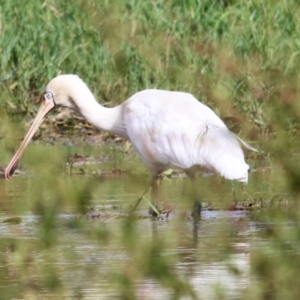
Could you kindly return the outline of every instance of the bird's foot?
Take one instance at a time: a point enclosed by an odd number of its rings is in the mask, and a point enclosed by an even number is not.
[[[151,217],[156,218],[161,214],[161,212],[158,207],[158,206],[152,203],[150,203],[150,208],[149,206],[148,212]]]

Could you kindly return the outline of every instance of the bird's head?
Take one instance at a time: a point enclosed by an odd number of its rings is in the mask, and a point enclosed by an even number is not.
[[[45,92],[43,96],[43,103],[52,103],[53,107],[58,106],[68,107],[73,110],[78,111],[76,103],[74,100],[76,98],[83,92],[89,91],[85,83],[76,75],[70,74],[65,75],[60,75],[54,78],[50,81],[46,87]],[[49,108],[51,105],[49,104]]]
[[[47,114],[57,106],[63,106],[78,111],[78,108],[74,100],[75,95],[80,95],[83,91],[88,89],[84,82],[76,75],[59,75],[50,81],[46,87],[45,93],[43,94],[42,101],[41,105],[35,119],[34,119],[33,123],[25,137],[20,147],[10,162],[8,166],[5,171],[5,178],[9,179],[12,175],[17,166],[19,160],[24,150],[39,127],[41,125]]]

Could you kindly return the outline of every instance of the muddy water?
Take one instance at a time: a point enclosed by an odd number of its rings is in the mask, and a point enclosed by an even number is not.
[[[130,175],[123,171],[117,174],[109,172],[114,166],[109,164],[94,165],[92,171],[85,171],[85,175],[63,175],[63,169],[53,169],[45,161],[40,175],[28,172],[9,181],[0,180],[0,251],[1,273],[0,293],[8,298],[25,298],[29,295],[39,298],[63,297],[69,299],[111,299],[122,298],[128,291],[128,300],[134,296],[138,299],[170,299],[177,291],[154,271],[143,272],[143,268],[150,269],[146,262],[153,258],[148,250],[157,242],[160,249],[156,256],[161,255],[164,263],[171,267],[172,276],[186,283],[193,291],[195,297],[201,299],[242,299],[256,279],[251,270],[251,254],[255,249],[263,247],[269,242],[260,233],[270,225],[256,217],[256,209],[238,210],[236,202],[257,205],[257,211],[262,210],[255,201],[277,199],[287,200],[289,197],[285,190],[285,183],[277,170],[266,168],[250,173],[250,183],[242,190],[240,186],[231,183],[216,176],[200,176],[199,187],[202,199],[211,210],[205,210],[197,228],[190,217],[189,184],[187,179],[181,176],[176,176],[162,181],[160,204],[168,211],[168,217],[164,216],[161,220],[151,220],[148,216],[147,194],[136,211],[137,218],[130,223],[128,213],[138,197],[143,193],[148,183],[148,176],[142,167],[134,168],[141,163],[133,159],[128,167],[125,162],[119,166],[133,169]],[[191,299],[191,296],[183,296],[179,299]],[[95,173],[98,167],[102,172]]]

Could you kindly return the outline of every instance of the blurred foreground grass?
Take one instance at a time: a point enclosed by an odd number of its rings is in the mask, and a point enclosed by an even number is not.
[[[272,225],[265,227],[259,235],[265,242],[265,246],[250,249],[250,283],[244,288],[241,299],[298,299],[300,292],[298,283],[300,226],[299,193],[300,189],[299,130],[300,102],[299,96],[300,8],[297,0],[278,1],[272,0],[164,1],[45,1],[35,0],[24,2],[0,0],[0,128],[1,142],[0,161],[3,166],[7,163],[24,132],[23,126],[35,115],[35,103],[47,82],[59,73],[76,73],[87,83],[99,101],[112,105],[118,104],[137,91],[148,88],[157,88],[188,91],[213,108],[235,133],[250,141],[261,151],[258,157],[253,156],[249,163],[255,168],[271,168],[250,177],[257,186],[257,192],[252,186],[250,196],[256,198],[256,192],[268,197],[277,196],[289,199],[289,206],[270,207],[251,214],[250,218],[253,222],[259,220]],[[63,297],[82,299],[91,282],[97,281],[96,276],[106,276],[90,263],[77,265],[76,242],[91,248],[88,257],[93,257],[93,251],[104,251],[109,265],[118,264],[108,255],[123,255],[127,258],[112,272],[109,284],[114,285],[120,299],[137,299],[139,282],[148,277],[170,290],[170,299],[180,299],[184,296],[198,298],[186,277],[177,271],[176,266],[181,260],[180,254],[170,255],[170,249],[180,249],[186,241],[196,253],[210,252],[215,246],[224,254],[217,258],[208,255],[200,265],[213,261],[225,261],[234,251],[231,227],[224,221],[223,230],[216,233],[215,243],[202,241],[193,249],[192,236],[186,237],[188,229],[186,219],[179,217],[153,238],[142,239],[146,230],[139,232],[140,220],[129,217],[115,223],[105,221],[97,225],[74,219],[61,226],[56,217],[66,211],[75,214],[84,214],[94,198],[105,194],[110,200],[123,198],[115,192],[130,196],[123,203],[129,206],[147,184],[147,178],[142,169],[134,170],[133,179],[112,181],[107,191],[101,190],[103,183],[101,177],[60,178],[67,153],[75,151],[70,147],[50,147],[56,140],[52,135],[49,140],[42,130],[42,138],[26,154],[23,161],[38,174],[33,178],[21,179],[15,184],[0,182],[2,201],[1,216],[32,214],[40,216],[36,230],[29,240],[22,238],[22,225],[11,225],[9,237],[0,240],[1,279],[1,293],[4,299],[19,298],[31,299]],[[231,195],[230,184],[221,180],[217,186],[204,179],[203,194],[217,193],[220,202]],[[108,155],[114,165],[116,160],[121,160],[120,167],[126,165],[123,155],[116,155],[101,146],[84,145],[81,149],[87,154]],[[59,264],[70,264],[71,273],[83,278],[71,296]],[[188,188],[182,187],[180,199],[186,199],[188,208]],[[226,293],[216,287],[218,299],[226,298]],[[18,196],[13,199],[11,189],[20,188]],[[122,249],[122,253],[114,252],[115,248]],[[65,248],[60,245],[63,239],[66,243]],[[12,201],[9,207],[4,201]],[[86,142],[83,137],[78,144]],[[247,237],[241,241],[247,243]]]

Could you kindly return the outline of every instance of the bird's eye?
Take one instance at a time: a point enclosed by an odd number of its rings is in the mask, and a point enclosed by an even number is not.
[[[47,92],[44,94],[45,100],[53,100],[53,96],[51,92]]]

